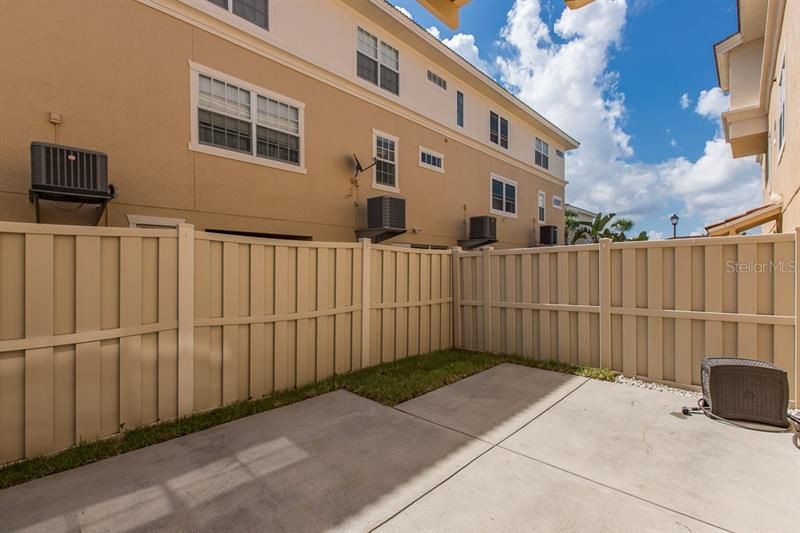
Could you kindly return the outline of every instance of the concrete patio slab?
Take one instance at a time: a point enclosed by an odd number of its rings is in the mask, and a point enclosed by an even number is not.
[[[791,443],[790,435],[753,432],[715,422],[701,415],[686,417],[680,414],[681,407],[692,400],[670,393],[647,390],[611,383],[592,381],[581,387],[532,423],[502,443],[503,447],[719,526],[737,531],[800,531],[800,453]]]
[[[699,532],[720,530],[698,521],[578,477],[500,448],[494,448],[442,485],[379,528],[379,532],[470,531],[493,532],[524,531],[532,532],[575,531],[688,531]]]
[[[396,406],[400,410],[495,444],[507,437],[588,380],[570,375],[511,364],[502,364],[490,369]]]
[[[49,477],[0,491],[0,531],[15,531],[275,531],[368,530],[407,505],[488,448],[486,444],[341,390]]]

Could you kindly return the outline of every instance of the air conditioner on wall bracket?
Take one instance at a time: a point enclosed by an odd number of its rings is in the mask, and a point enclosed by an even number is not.
[[[108,182],[108,158],[106,153],[91,150],[42,142],[34,142],[30,144],[31,166],[31,187],[29,191],[30,200],[35,203],[36,221],[39,222],[39,199],[86,204],[100,204],[100,216],[106,204],[117,196],[117,188]]]
[[[469,239],[459,240],[458,243],[463,249],[473,249],[488,245],[497,242],[497,221],[495,217],[491,216],[474,216],[469,218]]]
[[[406,232],[406,198],[388,195],[369,198],[367,202],[367,228],[356,230],[357,239],[368,238],[377,243],[390,239]]]

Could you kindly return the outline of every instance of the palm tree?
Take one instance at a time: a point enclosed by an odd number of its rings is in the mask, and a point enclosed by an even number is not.
[[[634,223],[630,218],[623,217],[613,220],[617,213],[607,213],[609,214],[598,213],[595,218],[591,223],[584,223],[578,222],[576,218],[572,221],[567,220],[565,223],[570,230],[572,235],[571,244],[575,244],[579,239],[583,238],[597,244],[603,238],[608,238],[615,242],[621,242],[629,240],[648,240],[648,234],[643,231],[631,239],[625,234],[633,229]],[[576,224],[574,230],[570,224]]]

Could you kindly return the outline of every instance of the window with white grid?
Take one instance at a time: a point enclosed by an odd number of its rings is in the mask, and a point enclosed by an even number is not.
[[[535,142],[535,164],[545,169],[549,169],[549,144],[546,142],[536,137]]]
[[[196,91],[193,101],[196,107],[196,137],[192,136],[195,149],[225,157],[227,152],[237,152],[234,158],[258,161],[270,160],[282,165],[301,168],[303,163],[302,151],[303,119],[302,103],[297,103],[266,90],[250,86],[244,82],[230,80],[217,73],[199,71],[193,66],[193,73],[196,77]],[[200,150],[203,145],[211,148]]]
[[[399,51],[395,48],[379,39],[362,28],[358,28],[357,57],[357,76],[396,95],[399,95]]]
[[[292,164],[300,164],[300,142],[299,109],[295,107],[271,98],[258,95],[257,128],[257,156],[285,162]]]
[[[499,176],[492,176],[491,181],[490,202],[491,212],[504,215],[516,216],[517,210],[517,183]]]
[[[264,29],[268,29],[268,0],[208,0],[213,4]]]
[[[250,92],[220,80],[201,74],[199,78],[199,95],[198,116],[199,138],[200,143],[246,153],[250,153],[252,149],[252,141],[250,102]]]
[[[397,190],[397,146],[398,142],[396,138],[376,131],[373,135],[374,139],[374,154],[375,160],[374,181],[374,185],[380,188],[388,188],[393,190]]]

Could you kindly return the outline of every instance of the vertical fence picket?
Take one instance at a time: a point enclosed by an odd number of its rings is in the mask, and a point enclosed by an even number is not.
[[[647,375],[651,380],[663,380],[663,317],[647,317]],[[659,310],[663,308],[662,250],[658,248],[647,249],[647,309]]]
[[[101,341],[76,344],[75,392],[76,396],[76,438],[78,442],[92,440],[101,436]],[[100,330],[101,321],[101,238],[97,236],[77,236],[76,241],[76,333],[90,332]]]
[[[25,455],[29,457],[50,451],[54,446],[54,363],[53,359],[54,351],[52,346],[25,350]],[[25,337],[49,336],[53,335],[53,305],[54,289],[53,280],[54,258],[53,235],[31,233],[26,236],[25,247]]]

